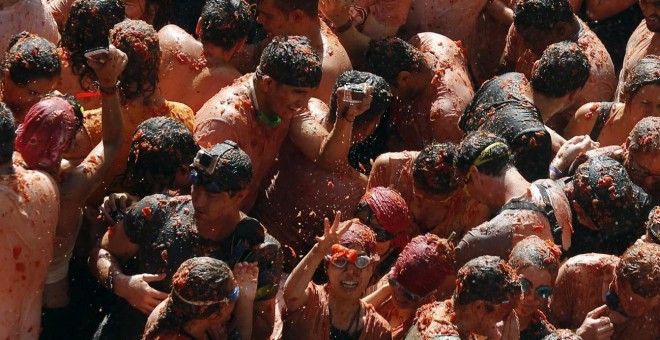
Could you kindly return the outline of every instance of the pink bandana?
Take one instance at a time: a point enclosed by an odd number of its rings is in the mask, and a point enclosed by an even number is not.
[[[63,154],[68,148],[75,135],[76,129],[76,119],[73,108],[66,100],[56,97],[50,97],[41,100],[30,108],[23,123],[20,124],[16,132],[15,146],[17,151],[20,152],[27,165],[32,169],[49,170],[58,167]]]

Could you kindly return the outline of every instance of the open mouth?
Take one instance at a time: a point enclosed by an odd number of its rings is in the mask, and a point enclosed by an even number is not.
[[[358,286],[358,282],[356,281],[341,281],[340,284],[343,288],[350,289],[354,289]]]

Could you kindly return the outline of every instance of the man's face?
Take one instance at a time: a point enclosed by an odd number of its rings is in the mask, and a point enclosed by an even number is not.
[[[257,22],[263,26],[271,39],[274,36],[290,34],[292,26],[289,22],[288,17],[280,10],[277,7],[274,3],[275,0],[264,0],[258,2],[257,7],[258,13]]]
[[[618,294],[620,297],[620,301],[623,311],[631,317],[641,317],[660,304],[660,296],[648,298],[639,295],[633,292],[629,284],[625,283],[618,284]]]
[[[660,195],[660,162],[656,161],[660,158],[660,151],[653,152],[629,151],[629,153],[625,163],[626,169],[632,181],[654,197],[659,197],[656,195]]]
[[[3,83],[3,98],[13,111],[17,125],[24,121],[25,116],[31,107],[39,101],[41,96],[50,92],[54,89],[59,77],[51,78],[41,78],[30,81],[24,86],[20,86],[14,83],[6,76]]]
[[[639,119],[646,117],[660,117],[660,85],[646,85],[637,91],[630,101],[630,103],[625,104],[630,106],[630,112]]]
[[[374,269],[374,262],[361,269],[356,267],[355,264],[348,262],[343,268],[339,268],[329,262],[327,268],[328,279],[330,286],[330,291],[334,296],[342,299],[357,300],[361,298],[368,285]],[[366,255],[362,247],[352,245],[347,248],[358,250],[358,256]]]
[[[128,19],[138,20],[142,19],[147,7],[147,0],[124,0],[125,10],[125,14]]]
[[[523,38],[527,46],[532,49],[535,53],[542,54],[545,49],[550,45],[555,42],[556,39],[552,32],[535,28],[533,27],[524,29],[520,29],[519,32]]]
[[[311,96],[313,88],[301,87],[296,87],[283,84],[274,81],[272,85],[272,91],[269,95],[269,102],[270,110],[281,117],[283,119],[289,119],[308,106],[308,102]]]
[[[640,0],[640,7],[646,20],[646,24],[648,29],[653,32],[660,32],[660,0]]]
[[[192,202],[195,212],[195,217],[198,223],[202,225],[210,224],[223,218],[225,209],[233,204],[228,192],[214,193],[209,192],[202,186],[192,185],[191,195],[192,197]]]
[[[482,301],[486,307],[479,314],[474,316],[480,320],[480,322],[477,330],[473,331],[480,335],[487,335],[494,326],[499,322],[505,319],[513,310],[516,306],[516,302],[520,296],[517,295],[510,298],[511,299],[499,304],[494,304],[486,301]]]

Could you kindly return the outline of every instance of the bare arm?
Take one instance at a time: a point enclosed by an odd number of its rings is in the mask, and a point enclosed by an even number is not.
[[[119,261],[124,262],[136,255],[139,249],[138,245],[133,243],[127,236],[122,221],[107,231],[99,245],[90,251],[89,266],[92,273],[105,288],[109,289],[117,295],[127,300],[131,305],[147,315],[163,300],[167,298],[167,294],[156,290],[150,287],[148,282],[163,280],[166,274],[141,274],[130,276],[124,274]]]
[[[357,67],[363,64],[366,53],[369,47],[370,37],[357,30],[356,26],[352,25],[349,29],[343,32],[336,32],[341,43],[347,52],[353,66]],[[332,23],[334,27],[340,27],[352,20],[350,17],[349,12],[351,1],[347,0],[321,0],[319,3],[319,11]]]
[[[286,281],[283,290],[283,295],[286,306],[291,311],[297,310],[305,304],[309,297],[308,288],[314,274],[315,269],[320,264],[324,257],[330,250],[333,244],[337,243],[344,232],[350,227],[350,223],[340,223],[341,213],[337,211],[332,226],[327,218],[324,219],[324,235],[321,237],[317,237],[317,242],[294,269]]]
[[[315,120],[311,119],[295,119],[292,123],[289,130],[289,136],[294,143],[307,158],[318,163],[322,167],[328,170],[333,171],[342,165],[348,163],[348,155],[351,145],[353,122],[358,115],[364,112],[369,108],[372,98],[371,93],[374,89],[369,85],[363,102],[354,105],[350,105],[343,100],[345,88],[341,88],[337,89],[338,114],[332,131],[328,134],[323,126]]]
[[[240,295],[237,304],[233,313],[234,328],[238,329],[242,339],[252,339],[253,324],[254,310],[254,305],[257,288],[257,281],[259,270],[257,263],[237,263],[234,268],[234,276],[240,288]]]
[[[586,0],[586,14],[590,19],[595,20],[603,20],[615,15],[623,11],[638,2],[638,0]]]
[[[102,63],[89,59],[88,64],[97,74],[101,88],[115,90],[112,94],[102,92],[102,117],[103,139],[73,171],[67,173],[65,179],[60,185],[63,199],[61,205],[65,209],[71,209],[83,205],[85,201],[98,186],[109,171],[119,152],[123,139],[123,122],[119,98],[116,92],[116,83],[127,62],[127,57],[123,52],[111,45],[109,49],[109,56],[106,62]]]
[[[586,103],[579,108],[572,119],[568,123],[565,130],[564,135],[567,138],[582,135],[586,135],[590,134],[598,118],[600,109],[600,103]]]
[[[387,282],[375,290],[374,292],[368,295],[362,299],[366,304],[370,304],[374,306],[380,306],[384,302],[391,296],[391,288]]]

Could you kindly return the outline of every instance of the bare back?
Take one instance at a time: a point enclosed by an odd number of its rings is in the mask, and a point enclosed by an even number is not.
[[[53,254],[53,240],[59,212],[59,194],[55,182],[47,175],[41,172],[21,169],[17,167],[14,175],[0,175],[0,205],[1,217],[0,241],[2,245],[0,253],[0,298],[4,304],[0,314],[0,338],[5,339],[37,339],[40,331],[42,296],[48,266]]]
[[[221,89],[229,85],[240,76],[239,72],[229,64],[211,64],[203,54],[203,45],[184,30],[175,25],[168,25],[159,30],[160,47],[162,55],[162,59],[159,70],[159,86],[163,96],[167,100],[179,102],[186,104],[196,113],[203,105],[207,101]]]
[[[322,75],[321,82],[318,88],[312,93],[312,97],[322,100],[324,103],[329,104],[332,90],[337,79],[341,74],[347,71],[352,70],[352,66],[350,60],[346,51],[339,41],[338,37],[333,33],[325,23],[321,22],[321,37],[323,41],[323,51],[318,50],[322,63]]]

